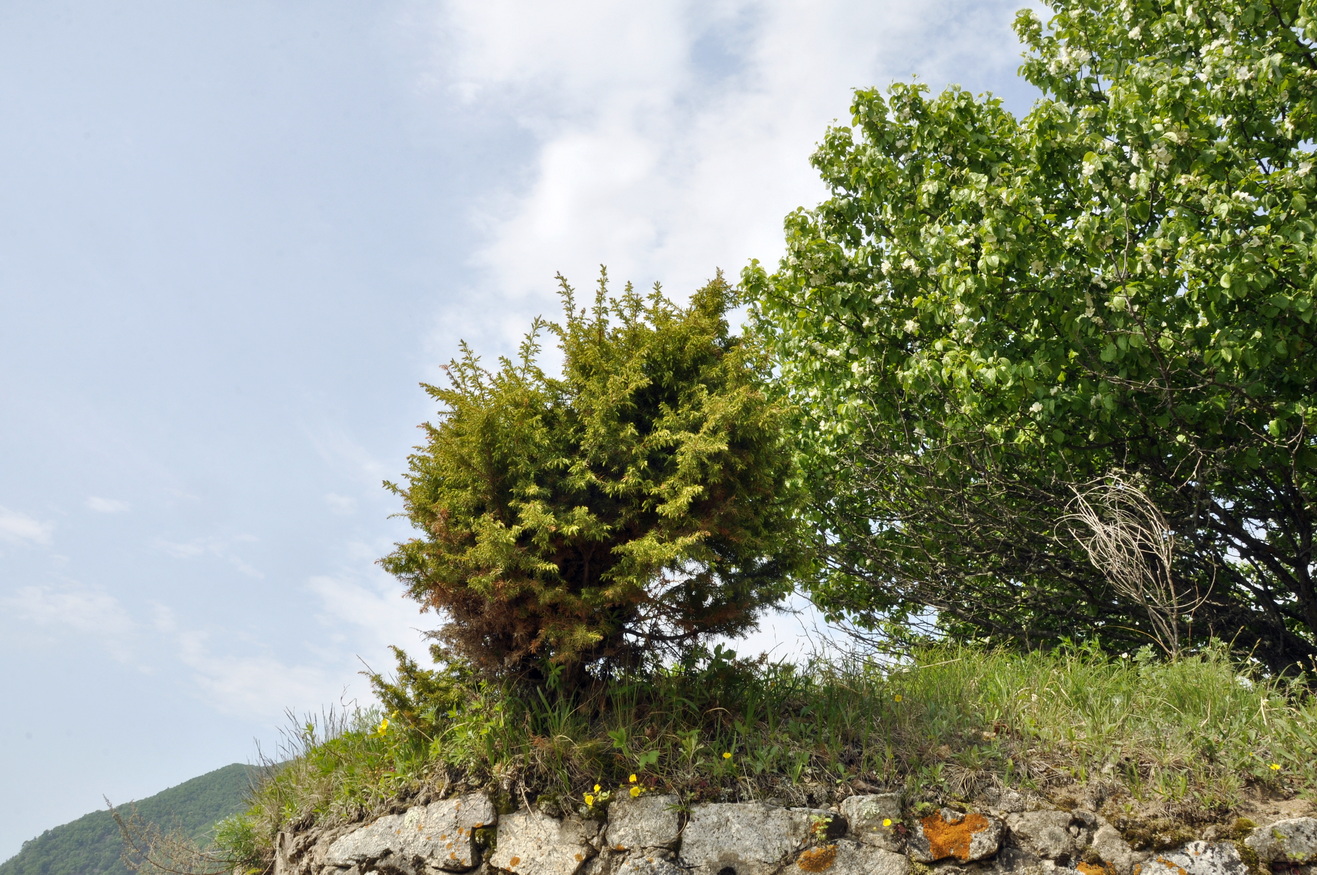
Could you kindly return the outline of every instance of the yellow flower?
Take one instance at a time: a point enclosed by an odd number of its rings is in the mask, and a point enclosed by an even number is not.
[[[1272,771],[1278,771],[1282,768],[1279,763],[1271,763],[1269,767]]]
[[[724,752],[721,757],[726,760],[730,760],[732,757],[732,752]]]
[[[900,694],[895,694],[893,698],[895,702],[902,702],[904,697]]]
[[[632,786],[629,791],[632,798],[638,797],[644,790],[639,786]]]
[[[885,818],[882,823],[883,827],[891,827],[892,823],[891,819]]]
[[[595,784],[593,789],[595,793],[599,793],[601,791],[601,787],[599,784]]]
[[[382,719],[377,728],[376,733],[381,736],[384,735],[388,728],[390,720],[387,717]]]
[[[629,782],[633,784],[637,782],[637,775],[632,773],[629,777]]]
[[[585,802],[588,807],[593,807],[595,800],[595,796],[589,793],[585,793],[583,798]]]

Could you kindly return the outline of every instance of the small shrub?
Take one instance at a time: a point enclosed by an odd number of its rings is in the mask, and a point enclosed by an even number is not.
[[[516,361],[501,359],[498,370],[487,370],[469,348],[447,366],[449,385],[424,387],[442,406],[438,422],[424,426],[428,442],[412,456],[405,486],[389,485],[403,500],[406,514],[422,535],[397,546],[381,565],[406,583],[413,598],[446,617],[441,636],[461,658],[487,678],[509,677],[538,685],[559,665],[570,687],[647,667],[715,635],[737,635],[752,627],[759,612],[782,598],[805,561],[797,534],[791,455],[784,444],[784,412],[764,394],[767,360],[747,338],[731,335],[724,315],[736,298],[721,276],[694,294],[688,307],[676,307],[656,290],[646,298],[630,288],[613,300],[602,278],[592,308],[577,310],[573,290],[562,281],[563,322],[534,322]],[[563,355],[562,376],[549,376],[539,366],[541,334],[554,336]]]

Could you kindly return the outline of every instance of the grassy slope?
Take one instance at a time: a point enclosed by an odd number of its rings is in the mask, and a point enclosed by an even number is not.
[[[911,662],[892,668],[858,660],[819,662],[805,669],[712,656],[651,678],[614,681],[584,696],[559,690],[516,691],[449,674],[412,669],[382,690],[389,721],[379,712],[360,714],[328,733],[306,726],[299,755],[265,786],[248,816],[257,842],[268,848],[275,831],[288,821],[331,823],[400,808],[410,799],[475,787],[489,788],[511,805],[528,798],[550,812],[591,814],[615,795],[638,792],[677,792],[686,800],[776,799],[794,804],[824,804],[858,791],[904,790],[908,804],[968,802],[995,786],[1032,790],[1072,806],[1080,795],[1097,799],[1107,817],[1136,829],[1169,817],[1179,825],[1224,824],[1259,801],[1317,797],[1317,704],[1308,688],[1247,676],[1220,649],[1166,663],[1146,653],[1114,659],[1086,647],[1027,654],[962,647],[926,649]]]
[[[40,836],[25,843],[18,854],[0,865],[0,875],[131,875],[120,859],[123,845],[119,829],[108,811],[96,811],[66,824],[46,831]],[[134,807],[142,819],[166,829],[176,829],[189,836],[208,843],[210,829],[216,821],[243,810],[254,775],[252,767],[234,764],[195,778],[127,807]]]

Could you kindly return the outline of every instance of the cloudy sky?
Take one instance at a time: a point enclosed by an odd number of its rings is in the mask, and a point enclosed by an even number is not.
[[[590,290],[603,263],[614,279],[685,295],[721,267],[734,277],[752,256],[771,263],[780,254],[782,216],[823,196],[807,158],[829,122],[846,118],[850,90],[910,78],[996,92],[1019,112],[1034,98],[1015,78],[1020,50],[1009,25],[1022,0],[728,0],[653,2],[462,0],[17,2],[0,5],[0,731],[0,861],[41,831],[104,805],[142,797],[206,771],[274,749],[286,716],[370,701],[361,667],[387,668],[389,643],[420,650],[419,630],[433,625],[373,563],[409,531],[381,480],[399,477],[431,407],[418,382],[437,382],[462,337],[489,358],[510,350],[535,314],[556,315],[555,272]]]

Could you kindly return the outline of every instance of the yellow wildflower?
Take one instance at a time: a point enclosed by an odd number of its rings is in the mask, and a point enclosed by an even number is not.
[[[637,785],[638,786],[632,786],[629,791],[632,798],[638,797],[643,791],[641,787]]]
[[[726,760],[730,760],[732,757],[732,752],[724,752],[721,757]]]

